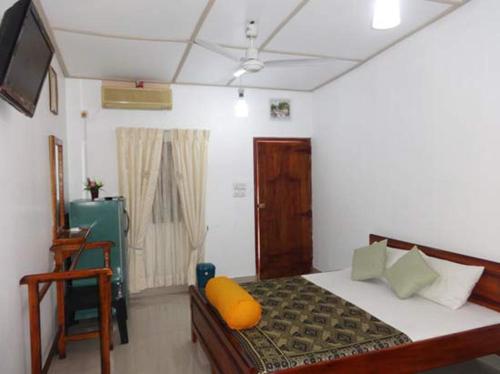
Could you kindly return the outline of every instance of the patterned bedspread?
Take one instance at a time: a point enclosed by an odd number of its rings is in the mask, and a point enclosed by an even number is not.
[[[260,373],[268,373],[287,368],[311,364],[318,362],[386,348],[411,342],[408,336],[374,317],[360,308],[300,277],[291,277],[248,283],[241,285],[261,303],[263,311],[262,319],[258,326],[247,330],[233,332],[250,356]]]

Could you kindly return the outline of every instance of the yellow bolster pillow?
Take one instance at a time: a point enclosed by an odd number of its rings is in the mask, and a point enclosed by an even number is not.
[[[261,306],[249,293],[234,281],[224,276],[219,276],[209,280],[205,289],[205,294],[210,303],[216,308],[224,320],[230,328],[238,330],[251,328],[257,325],[261,318]]]

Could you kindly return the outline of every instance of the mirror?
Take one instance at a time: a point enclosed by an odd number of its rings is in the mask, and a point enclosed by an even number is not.
[[[49,137],[49,152],[50,172],[51,184],[52,206],[52,232],[53,240],[57,239],[65,227],[64,184],[63,146],[62,141],[51,134]]]

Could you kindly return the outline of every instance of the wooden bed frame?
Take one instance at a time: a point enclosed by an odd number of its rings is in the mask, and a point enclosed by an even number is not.
[[[289,374],[296,373],[308,374],[325,373],[412,373],[461,362],[490,354],[500,354],[500,324],[488,326],[402,345],[382,350],[365,353],[325,362],[278,371],[277,373]],[[190,295],[192,330],[192,342],[199,341],[210,362],[213,373],[228,374],[237,374],[257,373],[257,370],[239,343],[223,323],[220,318],[195,287],[190,286]],[[469,301],[500,312],[500,263],[480,259],[451,252],[418,245],[419,249],[428,255],[462,264],[484,266],[485,271],[473,291]],[[388,238],[388,247],[410,250],[415,244],[371,234],[369,238],[370,243]]]

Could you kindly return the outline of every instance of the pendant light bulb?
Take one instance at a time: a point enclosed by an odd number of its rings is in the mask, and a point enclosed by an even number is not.
[[[400,4],[400,0],[375,0],[375,4],[372,25],[373,28],[379,30],[385,30],[393,28],[397,26],[401,23]]]
[[[238,99],[235,105],[234,110],[235,116],[240,118],[244,118],[248,117],[248,105],[246,101],[244,96],[244,92],[243,88],[239,88],[238,91]]]

